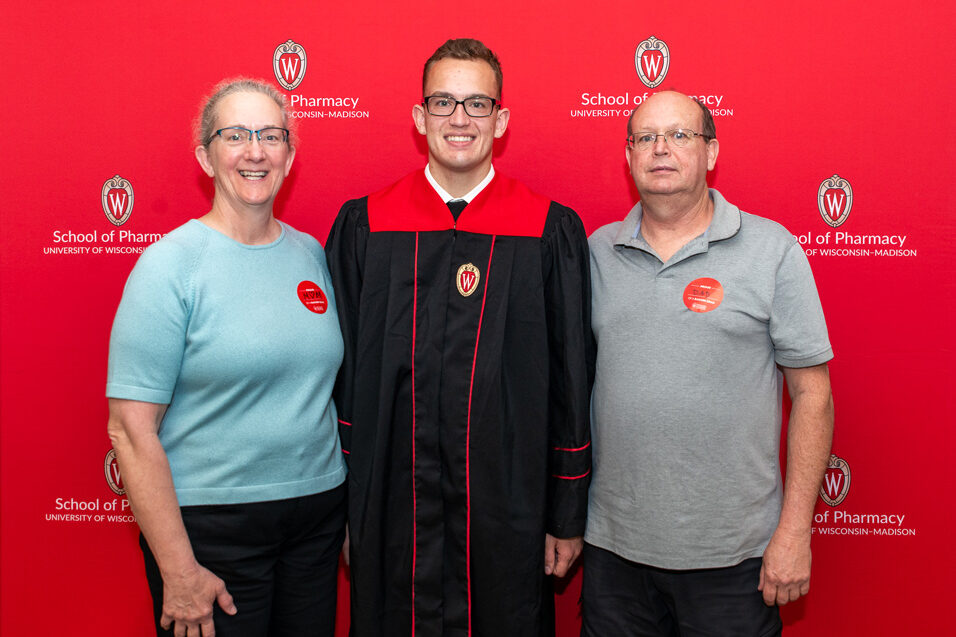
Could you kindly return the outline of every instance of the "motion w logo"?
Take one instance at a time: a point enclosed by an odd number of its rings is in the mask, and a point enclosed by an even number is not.
[[[473,264],[469,263],[461,266],[456,275],[456,283],[458,291],[462,296],[467,297],[471,295],[477,287],[480,277],[480,271]]]
[[[643,66],[645,73],[648,78],[652,82],[657,79],[659,72],[663,64],[663,55],[661,51],[657,50],[645,51],[641,58],[641,62]]]
[[[117,174],[113,178],[106,180],[101,191],[101,205],[107,219],[115,226],[122,226],[129,218],[133,209],[134,195],[130,182]]]
[[[831,469],[825,474],[824,481],[824,488],[829,496],[835,499],[840,493],[843,484],[844,476],[841,471]]]
[[[307,59],[304,46],[289,40],[276,47],[273,57],[273,67],[275,76],[280,85],[287,90],[293,90],[301,83],[305,75],[307,64]]]
[[[111,189],[108,193],[108,202],[109,210],[112,214],[114,218],[119,219],[122,217],[126,207],[127,198],[127,194],[124,190],[116,189]]]
[[[635,53],[635,67],[642,82],[650,88],[655,88],[663,81],[669,69],[670,59],[669,49],[665,43],[652,36],[639,44]]]
[[[835,228],[846,222],[853,203],[853,191],[848,181],[835,173],[831,178],[823,180],[818,189],[818,209],[821,216],[828,225]]]
[[[114,449],[110,449],[107,454],[104,460],[104,472],[107,483],[111,490],[118,495],[124,495],[126,491],[122,479],[119,465],[118,465],[116,453]]]
[[[830,217],[835,221],[839,218],[842,213],[847,194],[842,189],[829,189],[825,194],[825,202],[826,210]]]
[[[848,493],[851,480],[851,476],[849,464],[843,459],[831,453],[829,462],[820,491],[820,496],[829,506],[834,507],[839,505],[846,497]]]
[[[291,84],[295,79],[298,72],[300,60],[298,56],[293,54],[284,54],[280,59],[282,75],[287,82]]]

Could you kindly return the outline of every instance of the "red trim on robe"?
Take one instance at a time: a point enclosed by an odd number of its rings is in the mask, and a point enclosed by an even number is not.
[[[411,587],[412,607],[412,627],[411,636],[415,637],[416,631],[415,621],[416,617],[415,606],[415,576],[417,561],[417,491],[415,483],[416,475],[416,422],[417,412],[415,398],[416,379],[415,374],[415,358],[417,338],[417,313],[418,291],[418,233],[416,233],[415,240],[414,271],[413,311],[412,328],[411,382],[412,409],[412,433],[411,437],[412,465],[413,527],[412,548],[413,552],[412,561]]]
[[[561,476],[563,475],[552,474],[552,477],[555,478],[567,480],[575,480],[583,478],[590,474],[591,470],[590,469],[583,474],[576,476]]]
[[[569,448],[553,447],[553,450],[557,451],[572,452],[576,452],[581,451],[586,449],[590,446],[591,442],[590,441],[583,446],[576,448]]]
[[[533,192],[520,182],[497,173],[490,183],[467,205],[456,221],[448,208],[428,181],[422,169],[408,175],[392,185],[368,196],[368,217],[370,232],[401,231],[434,231],[455,229],[459,231],[493,235],[540,237],[543,232],[550,203],[549,199]]]

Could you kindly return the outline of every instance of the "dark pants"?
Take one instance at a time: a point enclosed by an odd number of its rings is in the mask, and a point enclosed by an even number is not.
[[[217,637],[277,637],[334,636],[338,558],[344,538],[345,508],[345,489],[343,485],[326,492],[292,499],[233,505],[190,506],[181,508],[184,523],[197,561],[223,580],[238,609],[235,616],[226,615],[214,602],[214,621]],[[144,555],[147,579],[153,600],[157,636],[173,635],[160,627],[163,597],[163,584],[155,559],[141,534],[140,542]]]
[[[732,567],[694,570],[670,570],[657,568],[629,561],[601,548],[584,544],[582,599],[583,612],[582,637],[625,637],[629,636],[692,637],[760,637],[781,635],[782,627],[778,608],[765,606],[761,593],[757,589],[762,560],[755,557]]]

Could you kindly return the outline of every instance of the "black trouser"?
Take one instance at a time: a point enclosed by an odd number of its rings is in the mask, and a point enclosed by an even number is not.
[[[275,637],[334,636],[338,558],[344,537],[345,509],[345,489],[343,485],[326,492],[292,499],[232,505],[189,506],[181,508],[184,523],[197,561],[223,580],[238,609],[237,615],[229,616],[214,602],[214,621],[217,637]],[[141,534],[140,542],[144,555],[147,579],[152,597],[157,635],[173,635],[172,630],[164,631],[160,626],[163,596],[163,583],[155,560]]]
[[[748,559],[734,566],[723,568],[688,570],[667,570],[632,562],[603,549],[585,543],[583,556],[582,609],[583,614],[582,637],[659,637],[761,637],[781,635],[782,627],[778,608],[765,606],[761,593],[757,589],[762,558]]]

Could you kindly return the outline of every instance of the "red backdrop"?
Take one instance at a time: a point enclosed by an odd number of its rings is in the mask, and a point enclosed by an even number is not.
[[[2,388],[2,537],[0,633],[7,634],[144,635],[151,619],[134,524],[123,514],[124,498],[110,488],[104,388],[109,330],[126,275],[149,240],[208,210],[212,187],[192,156],[191,125],[201,97],[220,78],[239,75],[272,78],[275,47],[291,39],[307,53],[306,74],[293,90],[301,144],[278,206],[281,219],[324,240],[340,203],[380,188],[425,162],[425,147],[412,125],[410,108],[420,97],[420,69],[427,56],[447,37],[474,36],[485,40],[504,61],[504,103],[513,110],[509,131],[496,150],[496,167],[579,211],[589,231],[623,216],[637,197],[624,162],[625,112],[654,90],[670,87],[704,98],[714,110],[722,150],[712,182],[732,203],[785,224],[805,244],[820,289],[836,357],[831,364],[837,419],[829,497],[850,486],[836,506],[818,502],[811,595],[783,611],[789,635],[940,634],[950,617],[935,610],[953,564],[950,447],[954,444],[950,330],[954,308],[953,100],[954,5],[873,1],[773,3],[654,3],[549,1],[454,3],[423,0],[410,9],[363,0],[341,3],[168,2],[151,6],[117,2],[55,3],[48,0],[5,8],[3,24],[5,136],[2,218]],[[634,67],[637,47],[652,36],[667,45],[667,75],[656,89],[648,88]],[[558,599],[561,636],[578,634],[578,571]],[[116,176],[128,181],[131,191],[113,190],[112,221],[103,205],[104,184]],[[821,184],[836,175],[850,188],[826,192],[818,204]]]

